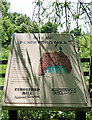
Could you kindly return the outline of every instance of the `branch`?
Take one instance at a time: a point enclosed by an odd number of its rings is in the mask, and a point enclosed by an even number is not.
[[[92,26],[92,22],[90,17],[87,11],[82,2],[79,1],[82,6],[84,9],[90,21],[90,22]]]

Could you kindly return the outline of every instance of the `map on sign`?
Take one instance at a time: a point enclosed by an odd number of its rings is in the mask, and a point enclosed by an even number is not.
[[[43,75],[47,73],[47,72],[51,73],[55,73],[54,72],[58,74],[58,72],[63,72],[63,69],[65,73],[66,72],[70,73],[72,69],[70,61],[66,55],[61,51],[58,52],[53,52],[47,53],[43,53],[41,58],[40,59],[40,63],[39,68],[38,75]],[[59,50],[61,48],[60,46]]]
[[[48,109],[52,108],[54,109],[73,110],[77,110],[80,108],[84,110],[88,108],[90,108],[91,104],[90,105],[90,100],[87,89],[83,74],[81,67],[77,49],[76,44],[74,38],[72,34],[43,34],[45,33],[28,34],[18,33],[13,35],[8,62],[5,80],[4,90],[3,97],[2,101],[3,109],[13,109],[13,108],[17,109],[21,108],[22,109],[33,109],[38,107],[40,109]]]

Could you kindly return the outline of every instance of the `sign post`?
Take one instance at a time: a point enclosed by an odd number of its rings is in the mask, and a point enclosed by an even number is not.
[[[3,105],[3,109],[14,110],[24,109],[29,110],[36,110],[34,109],[43,110],[62,110],[87,111],[90,109],[91,105],[90,100],[87,89],[86,83],[84,79],[83,72],[81,68],[80,61],[76,45],[74,38],[72,34],[42,34],[44,33],[38,34],[26,34],[18,33],[13,35],[8,62],[5,80],[3,99],[2,100]]]
[[[75,120],[86,120],[86,112],[76,112],[75,116]]]
[[[17,116],[17,110],[9,110],[9,120],[17,120],[18,119]]]

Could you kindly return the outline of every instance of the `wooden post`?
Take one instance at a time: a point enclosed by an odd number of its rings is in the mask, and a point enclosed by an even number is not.
[[[86,120],[86,112],[76,112],[75,116],[75,120]]]
[[[17,110],[9,110],[9,120],[17,120]]]

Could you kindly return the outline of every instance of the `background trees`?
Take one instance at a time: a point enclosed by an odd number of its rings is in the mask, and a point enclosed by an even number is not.
[[[58,31],[58,27],[56,23],[51,23],[50,21],[48,22],[44,25],[41,27],[41,33],[57,33]]]
[[[11,36],[14,30],[14,26],[12,25],[10,20],[6,17],[3,17],[2,20],[2,45],[4,46],[8,46],[9,45],[11,40]]]
[[[39,32],[46,33],[61,33],[62,29],[64,29],[64,32],[70,33],[74,33],[75,36],[78,36],[83,35],[84,31],[83,32],[83,27],[86,26],[85,28],[87,29],[89,27],[87,27],[88,25],[91,21],[88,13],[90,9],[89,8],[89,4],[84,4],[79,0],[74,5],[70,2],[65,1],[63,3],[58,0],[53,2],[53,1],[46,2],[42,0],[37,0],[34,2],[35,6],[34,13],[32,17],[32,19],[26,15],[25,15],[18,13],[9,13],[10,3],[5,0],[2,0],[1,5],[0,3],[2,14],[2,28],[3,26],[2,35],[2,46],[8,47],[7,46],[10,44],[12,33],[35,33]],[[83,24],[84,25],[80,25],[79,20],[80,18],[84,19]],[[72,24],[74,21],[74,25]],[[86,15],[86,20],[85,18]],[[76,27],[73,27],[74,26]],[[86,32],[87,34],[87,31]]]
[[[40,32],[45,33],[43,32],[48,33],[54,33],[58,32],[57,26],[58,28],[57,24],[56,24],[49,22],[45,23],[44,25],[40,25],[35,21],[31,21],[29,17],[26,16],[28,15],[25,15],[18,13],[15,12],[13,13],[8,12],[8,11],[10,7],[10,3],[6,1],[2,1],[1,4],[2,10],[1,8],[2,14],[2,46],[4,47],[8,47],[10,44],[13,32],[14,33],[36,33]]]

